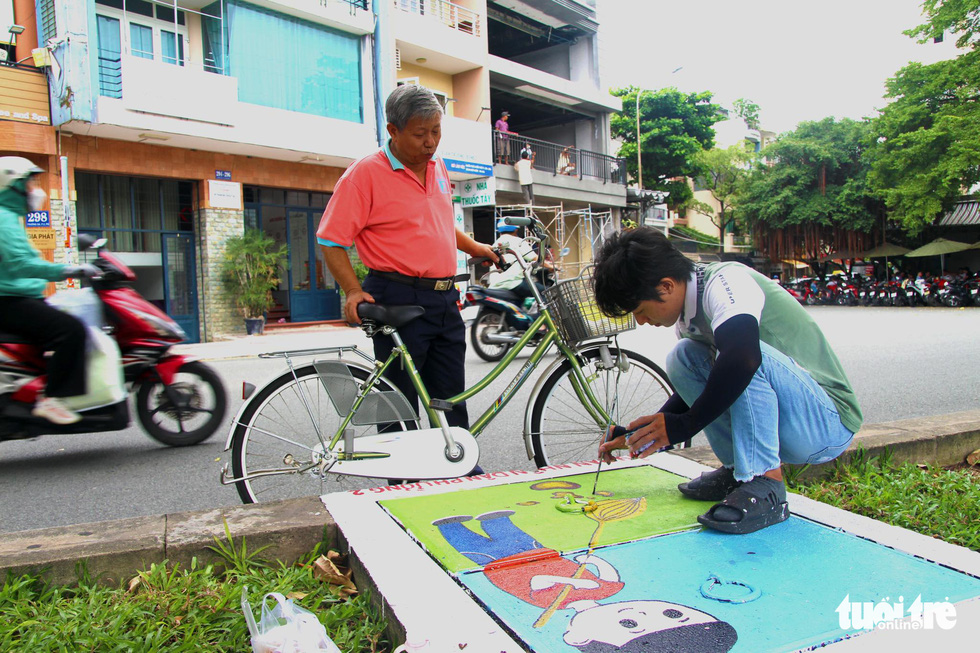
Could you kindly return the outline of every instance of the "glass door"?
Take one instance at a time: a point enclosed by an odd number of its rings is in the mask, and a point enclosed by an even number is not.
[[[303,209],[287,209],[289,248],[290,321],[295,322],[315,321],[335,319],[340,316],[339,294],[335,287],[335,283],[327,268],[315,237],[315,230],[320,218],[319,212]]]
[[[167,314],[173,318],[187,334],[187,342],[199,342],[199,328],[194,240],[190,234],[162,234],[164,265],[164,294]]]

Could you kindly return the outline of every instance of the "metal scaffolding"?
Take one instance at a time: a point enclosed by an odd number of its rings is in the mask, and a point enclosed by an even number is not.
[[[576,277],[580,275],[583,268],[592,262],[595,252],[613,227],[613,218],[610,210],[594,211],[591,207],[566,211],[561,203],[556,206],[537,206],[521,204],[495,207],[495,223],[504,217],[534,217],[543,224],[551,239],[553,253],[556,265],[556,274],[559,279]]]

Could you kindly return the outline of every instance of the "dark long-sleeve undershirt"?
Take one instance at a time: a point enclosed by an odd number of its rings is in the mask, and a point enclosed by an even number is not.
[[[669,443],[676,444],[691,438],[729,409],[747,387],[762,361],[760,343],[759,324],[755,317],[743,314],[734,316],[723,323],[714,333],[717,356],[702,393],[689,408],[677,393],[673,394],[659,411],[664,414]]]

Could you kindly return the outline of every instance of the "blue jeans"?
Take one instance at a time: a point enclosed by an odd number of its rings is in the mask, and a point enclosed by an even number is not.
[[[819,464],[835,459],[847,448],[854,434],[842,424],[835,403],[808,373],[787,356],[765,343],[761,343],[762,363],[746,389],[730,408],[703,430],[715,454],[725,467],[734,468],[735,479],[745,481],[779,467],[780,463],[801,464]],[[708,346],[690,339],[681,339],[667,357],[666,366],[667,375],[679,394],[689,406],[701,395],[714,362],[713,353]]]

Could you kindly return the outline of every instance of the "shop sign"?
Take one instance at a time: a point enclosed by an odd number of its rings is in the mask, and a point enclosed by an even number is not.
[[[41,228],[31,229],[27,231],[27,235],[33,246],[37,249],[43,251],[48,251],[56,249],[57,245],[57,237],[55,229],[50,228]]]
[[[460,204],[465,208],[479,206],[493,206],[495,203],[495,181],[493,177],[487,177],[456,182],[456,186],[459,196]]]
[[[51,228],[51,223],[49,211],[35,211],[27,214],[26,219],[26,228]]]
[[[212,208],[242,210],[242,184],[235,182],[212,180],[208,180],[208,203]]]

